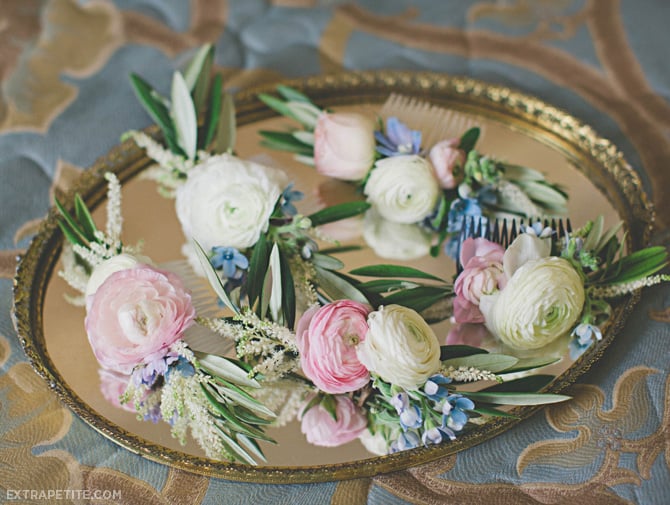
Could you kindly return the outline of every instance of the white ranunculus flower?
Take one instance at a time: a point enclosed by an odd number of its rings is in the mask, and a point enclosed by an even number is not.
[[[369,329],[364,340],[357,348],[357,356],[370,372],[380,376],[383,380],[409,390],[417,389],[431,376],[440,369],[440,346],[434,332],[421,316],[414,310],[397,305],[381,306],[377,311],[370,313],[368,317]]]
[[[579,274],[567,260],[557,257],[548,257],[529,261],[519,268],[508,281],[504,289],[491,295],[482,295],[479,308],[483,314],[487,328],[504,343],[516,349],[535,349],[543,347],[572,330],[582,311],[585,298],[583,282]]]
[[[377,256],[387,259],[404,260],[411,260],[426,256],[430,253],[431,235],[416,225],[392,222],[380,216],[376,209],[372,208],[366,212],[363,223],[363,235],[366,242],[374,251]]]
[[[286,175],[280,170],[243,160],[231,155],[225,154],[212,157],[190,170],[186,182],[176,190],[176,212],[186,237],[198,241],[206,252],[216,246],[233,247],[243,249],[250,247],[256,243],[261,233],[267,230],[269,218],[279,197],[288,182]]]
[[[430,164],[422,157],[415,155],[403,155],[383,159],[377,162],[365,186],[364,191],[370,203],[376,208],[381,216],[389,220],[400,223],[415,223],[421,221],[433,211],[439,197],[440,189]]]
[[[381,431],[378,431],[373,435],[368,428],[362,433],[360,434],[358,438],[367,451],[375,455],[379,455],[379,456],[388,454],[388,444]]]
[[[91,295],[95,294],[98,289],[109,276],[115,272],[132,268],[142,264],[154,265],[150,258],[140,255],[131,255],[126,253],[122,253],[106,260],[95,266],[89,278],[86,288],[85,294],[87,298]]]

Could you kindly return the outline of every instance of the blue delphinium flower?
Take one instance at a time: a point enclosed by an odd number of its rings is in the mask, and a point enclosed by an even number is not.
[[[475,217],[482,216],[482,209],[479,200],[475,198],[465,197],[467,198],[458,198],[452,202],[448,215],[447,231],[453,233],[458,233],[463,228],[466,216]]]
[[[447,438],[453,441],[456,437],[454,431],[445,426],[441,426],[439,427],[433,427],[425,431],[422,435],[422,441],[425,446],[433,444],[439,444]]]
[[[160,407],[160,403],[156,403],[153,407],[144,414],[143,419],[146,421],[150,421],[155,424],[162,420],[161,410]]]
[[[169,381],[172,374],[177,373],[185,377],[192,377],[195,373],[195,368],[187,359],[182,356],[180,356],[177,361],[170,366],[165,374],[166,380]]]
[[[426,382],[423,388],[428,398],[434,402],[438,402],[449,395],[449,391],[444,385],[451,383],[452,379],[441,374],[437,374],[430,377]]]
[[[416,130],[412,130],[395,117],[388,117],[386,125],[386,130],[385,134],[379,131],[375,131],[375,137],[378,143],[376,150],[381,154],[388,157],[400,155],[418,154],[420,152],[422,136],[421,132]]]
[[[574,338],[570,341],[569,345],[570,355],[573,360],[581,356],[592,343],[594,339],[598,340],[602,340],[602,333],[598,326],[585,323],[581,323],[575,327],[571,334]]]
[[[407,393],[399,393],[392,398],[390,402],[396,409],[399,416],[401,426],[404,431],[419,428],[423,423],[422,413],[419,407],[410,403]]]
[[[540,238],[546,238],[551,236],[554,232],[550,226],[545,227],[540,221],[535,221],[537,222],[527,225],[520,225],[520,233],[527,233],[536,236]]]
[[[215,269],[223,269],[223,273],[226,278],[238,278],[241,274],[241,270],[245,270],[249,267],[249,262],[247,258],[235,248],[231,247],[212,247],[213,256],[210,258],[210,262]]]
[[[156,359],[135,370],[132,375],[135,385],[138,386],[142,384],[152,388],[159,376],[165,375],[170,365],[179,359],[179,355],[175,352],[171,351],[164,356]]]
[[[400,433],[399,437],[391,444],[390,448],[390,452],[393,453],[406,450],[415,448],[419,446],[420,441],[419,437],[414,431],[409,431]]]
[[[463,429],[468,420],[469,416],[465,411],[474,409],[475,405],[470,399],[458,394],[454,394],[447,396],[442,406],[443,424],[455,431],[459,431]]]
[[[293,202],[302,200],[304,198],[304,194],[301,191],[293,190],[294,184],[292,181],[285,189],[282,194],[281,199],[281,210],[285,216],[293,216],[297,214],[297,210],[293,203]]]

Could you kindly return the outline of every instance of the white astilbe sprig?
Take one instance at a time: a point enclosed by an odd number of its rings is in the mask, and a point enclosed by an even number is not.
[[[142,175],[143,178],[153,180],[159,183],[159,191],[163,197],[174,198],[175,190],[185,181],[187,174],[195,165],[204,161],[212,156],[206,151],[198,151],[195,159],[188,159],[184,157],[173,153],[167,149],[143,132],[133,130],[126,133],[126,136],[132,138],[139,147],[145,150],[147,156],[157,163],[144,171]]]
[[[449,366],[442,369],[442,374],[456,382],[494,381],[501,382],[500,378],[493,373],[487,370],[481,370],[473,367],[461,366],[457,367]]]
[[[666,281],[670,281],[670,275],[659,274],[623,283],[605,286],[592,286],[588,288],[589,295],[594,298],[613,298],[634,292],[644,287],[652,286]]]
[[[107,214],[106,233],[105,242],[108,242],[110,246],[117,250],[121,249],[121,235],[123,220],[121,209],[121,186],[115,174],[108,172],[104,176],[108,183],[107,197],[108,201],[106,206]]]
[[[184,445],[189,427],[192,436],[205,451],[206,455],[211,458],[222,459],[230,459],[231,455],[222,442],[211,405],[203,393],[201,385],[207,383],[209,379],[205,375],[197,373],[191,376],[185,376],[175,371],[162,388],[161,403],[161,413],[164,419],[172,423],[171,434]]]
[[[66,295],[66,300],[73,305],[78,306],[85,306],[85,299],[84,295],[88,281],[89,275],[83,265],[77,263],[75,253],[71,244],[65,243],[61,256],[62,269],[58,273],[59,277],[63,278],[71,287],[82,294],[78,296],[74,296]]]
[[[254,364],[251,374],[262,374],[265,381],[273,381],[299,368],[298,349],[294,333],[285,327],[273,322],[262,320],[249,309],[234,317],[235,323],[220,319],[198,318],[198,323],[237,343],[236,350],[238,357]]]
[[[276,413],[277,417],[273,421],[273,426],[280,427],[284,426],[295,419],[304,403],[306,396],[315,389],[304,381],[297,378],[289,377],[285,377],[273,382],[264,384],[262,388],[256,389],[251,392],[252,396],[271,410]]]

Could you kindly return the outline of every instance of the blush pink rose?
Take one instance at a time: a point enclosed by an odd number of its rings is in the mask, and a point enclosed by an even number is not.
[[[169,346],[181,337],[185,329],[191,325],[195,315],[190,296],[183,287],[180,279],[172,273],[144,265],[111,274],[96,291],[92,298],[85,320],[85,325],[91,347],[100,364],[107,369],[127,374],[138,364],[151,362],[167,353]]]
[[[347,396],[335,396],[336,406],[336,421],[321,404],[313,407],[300,416],[302,433],[306,436],[307,441],[314,445],[326,447],[334,447],[342,445],[356,439],[367,427],[367,419],[363,410],[355,405],[353,401]]]
[[[100,380],[100,389],[103,397],[112,404],[117,407],[130,412],[136,412],[132,402],[121,403],[120,398],[125,392],[131,379],[131,376],[100,368],[98,372]]]
[[[324,175],[338,179],[352,181],[363,180],[374,163],[375,153],[374,122],[370,119],[357,113],[328,113],[324,112],[319,116],[314,132],[314,160],[317,171]]]
[[[466,157],[464,151],[458,148],[460,140],[456,138],[452,139],[444,140],[434,145],[429,152],[429,158],[441,187],[445,189],[453,189],[459,184],[458,176],[454,174],[456,168],[463,166]]]
[[[464,241],[461,249],[460,260],[464,268],[454,283],[454,320],[459,323],[479,323],[485,320],[479,308],[480,299],[482,295],[490,294],[504,287],[506,279],[503,268],[504,247],[482,238],[469,238]]]
[[[320,390],[332,394],[346,393],[360,389],[369,382],[370,376],[366,367],[358,360],[356,346],[364,340],[368,330],[367,317],[372,309],[367,305],[349,300],[341,300],[318,308],[314,307],[305,312],[297,324],[296,333],[298,347],[300,352],[302,369],[305,374]]]

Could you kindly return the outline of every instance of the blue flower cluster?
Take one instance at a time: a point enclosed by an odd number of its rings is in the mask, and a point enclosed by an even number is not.
[[[461,431],[468,421],[469,417],[468,411],[474,410],[475,406],[471,400],[460,394],[453,393],[446,387],[452,380],[440,374],[431,376],[414,402],[407,392],[401,392],[392,397],[389,401],[396,411],[402,431],[396,440],[392,442],[390,449],[392,453],[417,447],[421,442],[425,445],[438,444],[447,439],[455,440],[457,432]]]
[[[386,132],[375,131],[375,137],[378,143],[376,150],[384,156],[390,157],[394,156],[405,155],[419,154],[421,149],[422,133],[416,130],[412,130],[395,117],[388,117],[386,125]]]

